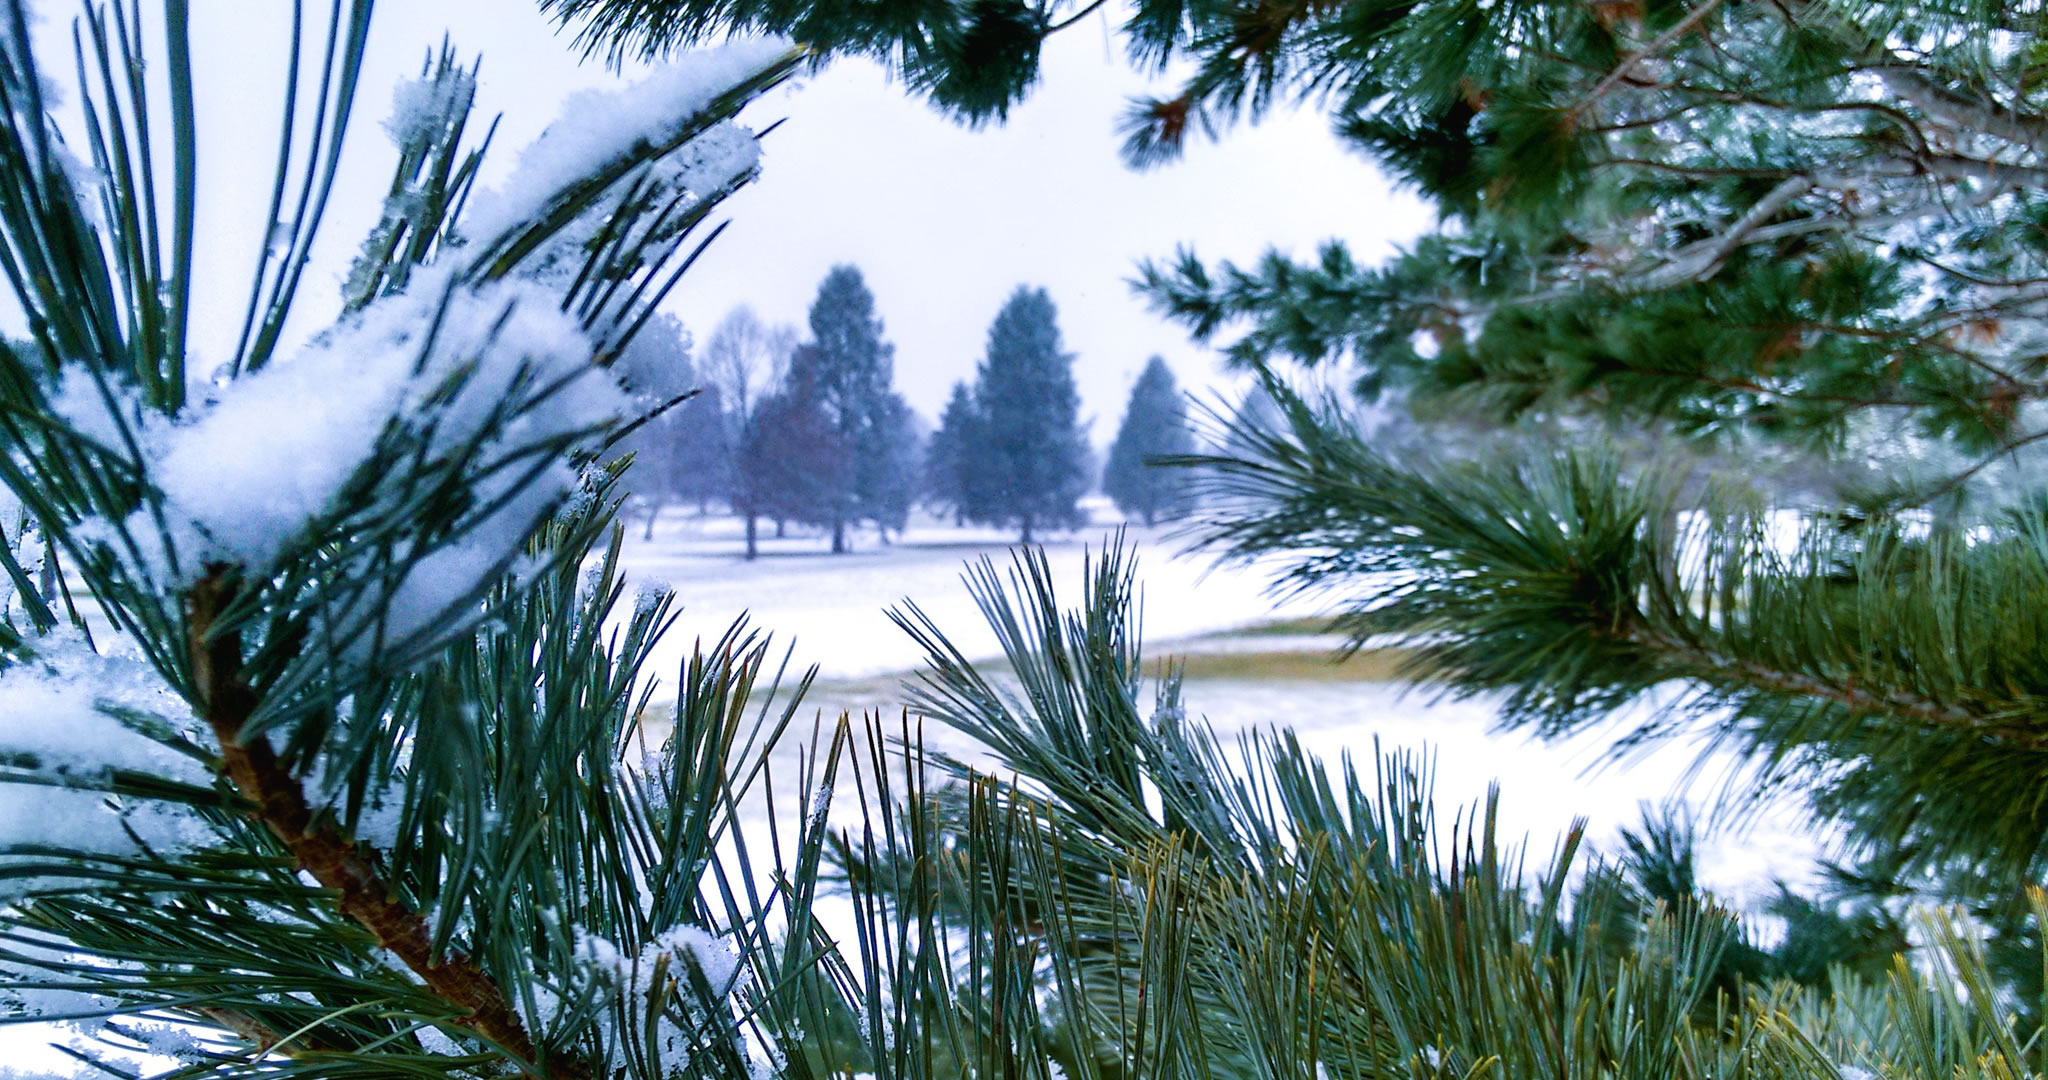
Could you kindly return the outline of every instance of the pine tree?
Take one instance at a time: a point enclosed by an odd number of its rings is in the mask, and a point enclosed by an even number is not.
[[[731,452],[727,442],[727,421],[719,388],[699,381],[687,399],[671,408],[673,439],[670,462],[677,478],[673,488],[681,499],[697,503],[700,514],[708,514],[713,500],[731,500],[732,482],[728,468]]]
[[[1171,372],[1160,357],[1152,356],[1133,387],[1126,413],[1103,470],[1102,487],[1124,514],[1140,518],[1149,527],[1158,520],[1182,517],[1192,508],[1187,476],[1184,471],[1162,468],[1148,463],[1152,459],[1185,456],[1193,449],[1192,432],[1188,425],[1184,401]]]
[[[977,505],[974,485],[979,475],[974,469],[973,448],[981,443],[980,416],[976,408],[972,390],[965,381],[957,381],[941,417],[939,428],[932,435],[925,459],[924,484],[925,497],[932,505],[951,514],[957,524],[963,522],[971,506]]]
[[[920,419],[900,394],[891,391],[884,395],[872,438],[880,444],[874,455],[873,477],[867,498],[869,515],[886,537],[887,530],[895,530],[899,535],[907,527],[909,510],[916,499],[924,469],[924,441]]]
[[[648,507],[645,536],[650,538],[661,506],[676,501],[704,502],[729,495],[731,487],[727,465],[730,456],[718,387],[706,384],[691,362],[688,334],[673,315],[658,312],[637,333],[614,365],[629,389],[635,389],[650,415],[623,445],[633,453],[633,467],[628,483],[636,497]],[[684,387],[686,396],[665,397],[639,389],[643,387]]]
[[[846,452],[845,468],[821,473],[809,487],[819,501],[804,508],[810,517],[791,515],[830,527],[833,553],[849,551],[848,526],[864,520],[881,521],[900,515],[899,482],[895,474],[900,436],[894,425],[900,417],[892,404],[893,347],[882,340],[882,324],[874,309],[874,298],[855,266],[835,266],[821,283],[808,317],[812,340],[792,358],[792,379],[804,381]]]
[[[976,439],[969,443],[964,468],[967,518],[1019,530],[1021,541],[1031,543],[1036,529],[1076,527],[1084,520],[1077,503],[1089,477],[1089,453],[1078,419],[1079,398],[1072,375],[1073,356],[1062,352],[1054,305],[1045,290],[1018,287],[990,326],[986,355],[978,367],[974,395]]]
[[[853,485],[856,449],[841,429],[820,380],[822,366],[816,359],[816,347],[808,342],[792,351],[790,366],[781,385],[759,404],[741,462],[758,511],[780,523],[787,521],[828,528],[843,525]]]

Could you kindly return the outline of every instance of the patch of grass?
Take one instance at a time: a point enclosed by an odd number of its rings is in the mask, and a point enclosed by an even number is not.
[[[1402,678],[1403,665],[1413,657],[1412,649],[1367,649],[1345,657],[1333,651],[1299,651],[1199,653],[1182,657],[1185,679],[1223,679],[1253,681],[1386,682]],[[1161,661],[1147,661],[1148,674],[1159,674]]]
[[[1262,622],[1235,629],[1204,635],[1205,638],[1231,638],[1281,636],[1315,636],[1329,634],[1334,618],[1327,616],[1311,616]]]
[[[1147,677],[1159,678],[1168,659],[1183,664],[1184,679],[1289,682],[1391,682],[1403,680],[1403,666],[1413,655],[1413,649],[1397,648],[1366,649],[1345,657],[1333,649],[1260,651],[1151,655],[1144,666]],[[818,681],[806,698],[795,727],[804,728],[813,713],[822,709],[829,720],[841,710],[883,709],[885,717],[892,717],[903,701],[901,683],[905,674]],[[1322,624],[1316,620],[1289,620],[1217,636],[1277,637],[1319,633]],[[672,719],[671,705],[655,704],[641,717],[650,745],[667,736]]]

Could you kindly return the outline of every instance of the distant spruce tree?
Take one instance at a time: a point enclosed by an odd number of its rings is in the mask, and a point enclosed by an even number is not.
[[[879,423],[871,436],[874,445],[855,460],[868,463],[869,473],[863,485],[866,513],[886,538],[887,531],[893,530],[900,534],[907,527],[909,509],[917,497],[924,469],[924,438],[917,415],[900,393],[888,392],[882,399],[878,414]]]
[[[963,523],[972,502],[973,465],[972,448],[981,439],[980,418],[972,390],[967,381],[956,382],[937,429],[932,435],[924,459],[924,499],[927,504],[952,516],[956,525]]]
[[[812,341],[792,359],[792,378],[804,378],[849,457],[846,470],[823,478],[813,487],[820,501],[791,516],[831,528],[833,553],[848,551],[847,527],[863,520],[882,521],[907,511],[907,496],[898,499],[894,492],[908,483],[894,475],[894,447],[900,436],[891,426],[908,414],[891,403],[893,346],[882,340],[883,324],[875,312],[875,302],[857,267],[839,264],[827,274],[808,313]]]
[[[726,431],[716,386],[706,386],[692,360],[690,336],[676,316],[658,312],[643,326],[613,365],[624,383],[634,390],[652,416],[626,441],[635,458],[626,483],[647,506],[646,532],[649,536],[661,507],[675,502],[704,502],[728,496],[731,490]],[[675,388],[682,388],[690,395],[681,402],[673,399]]]
[[[1191,453],[1194,445],[1183,398],[1170,370],[1159,356],[1152,357],[1136,382],[1123,421],[1103,471],[1102,487],[1125,515],[1141,518],[1148,527],[1160,520],[1184,516],[1194,504],[1185,470],[1149,466],[1147,460]]]
[[[671,409],[664,416],[671,417],[676,435],[669,450],[674,479],[671,488],[683,500],[697,503],[701,512],[708,512],[713,499],[730,499],[732,488],[729,435],[725,422],[721,390],[700,377],[691,396]]]
[[[967,518],[1018,529],[1022,542],[1030,542],[1039,527],[1076,527],[1085,520],[1076,502],[1088,483],[1090,456],[1078,418],[1079,399],[1071,371],[1073,356],[1062,351],[1054,304],[1045,290],[1019,286],[990,327],[986,354],[978,369],[974,400],[979,438],[970,441],[964,469]]]

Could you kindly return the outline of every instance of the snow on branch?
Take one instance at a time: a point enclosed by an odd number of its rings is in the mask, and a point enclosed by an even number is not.
[[[637,152],[665,148],[688,131],[692,122],[723,94],[772,66],[791,51],[790,42],[773,38],[737,40],[720,48],[689,53],[640,82],[615,91],[585,90],[567,98],[556,120],[520,154],[514,172],[499,187],[478,192],[460,227],[463,234],[486,245],[538,219],[563,192]],[[759,154],[751,132],[729,121],[720,121],[689,141],[690,150],[662,163],[659,181],[671,190],[704,196],[755,168]]]
[[[117,770],[200,787],[212,785],[212,775],[199,756],[205,749],[190,710],[148,666],[136,660],[97,655],[80,640],[54,635],[36,640],[37,655],[0,672],[0,818],[0,865],[50,862],[52,850],[95,856],[167,855],[203,848],[217,839],[211,827],[188,807],[168,801],[110,797],[109,789]],[[51,877],[0,875],[0,902],[55,883]]]

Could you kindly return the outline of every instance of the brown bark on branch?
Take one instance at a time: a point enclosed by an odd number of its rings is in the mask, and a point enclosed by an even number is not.
[[[1858,686],[1853,679],[1842,681],[1740,659],[1670,633],[1639,624],[1623,631],[1621,636],[1664,656],[1677,672],[1711,685],[1744,686],[1764,693],[1826,701],[1856,714],[1890,718],[1930,730],[1969,736],[2014,748],[2032,751],[2048,750],[2048,733],[2032,726],[2006,723],[1959,705],[1901,689]]]
[[[542,1063],[532,1040],[495,979],[466,957],[456,954],[434,963],[429,928],[423,916],[399,901],[374,866],[328,817],[314,815],[296,778],[280,765],[266,738],[244,735],[243,728],[257,707],[257,697],[242,678],[242,644],[238,632],[217,630],[218,615],[234,597],[235,579],[228,568],[213,568],[187,594],[187,649],[202,714],[219,743],[229,780],[257,807],[256,815],[291,851],[300,866],[324,887],[339,894],[339,910],[365,928],[424,982],[429,990],[463,1012],[457,1021],[517,1060],[527,1074],[552,1080],[585,1080],[589,1070],[573,1060]]]

